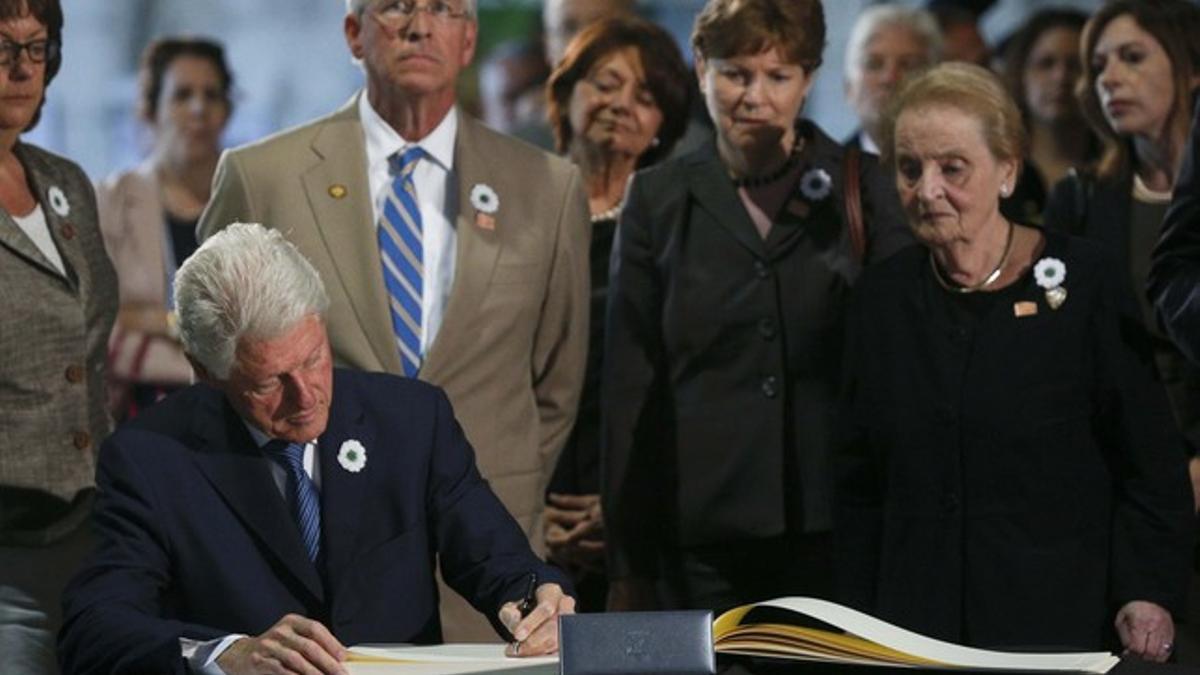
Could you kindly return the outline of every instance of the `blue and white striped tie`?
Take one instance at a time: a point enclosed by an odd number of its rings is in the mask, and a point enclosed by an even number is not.
[[[286,469],[288,488],[292,498],[292,512],[310,560],[316,562],[320,552],[320,502],[319,495],[313,482],[306,472],[303,463],[305,445],[278,440],[273,440],[263,447],[267,455]]]
[[[396,153],[389,158],[389,168],[394,178],[384,196],[377,234],[392,323],[405,376],[415,377],[421,365],[423,266],[422,222],[412,175],[417,163],[425,154],[421,147],[414,146],[402,153]]]

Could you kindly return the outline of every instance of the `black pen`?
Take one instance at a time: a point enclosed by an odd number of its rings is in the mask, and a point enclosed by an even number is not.
[[[537,605],[536,594],[537,584],[538,580],[536,572],[531,572],[529,575],[527,588],[522,600],[518,605],[518,609],[522,618],[527,617]]]

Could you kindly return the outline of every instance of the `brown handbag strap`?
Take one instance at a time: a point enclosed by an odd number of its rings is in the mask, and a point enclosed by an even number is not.
[[[853,252],[857,260],[861,262],[865,259],[866,249],[866,238],[862,210],[859,166],[860,162],[860,150],[854,145],[848,145],[844,155],[843,177],[843,194],[845,202],[845,215]]]

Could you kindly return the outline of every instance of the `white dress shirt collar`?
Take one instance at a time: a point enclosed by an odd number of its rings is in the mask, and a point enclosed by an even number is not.
[[[320,489],[320,473],[319,466],[316,461],[316,439],[305,443],[303,462],[305,470],[316,486]],[[261,449],[272,440],[271,436],[260,429],[254,424],[243,418],[242,420],[257,447]],[[286,473],[282,466],[272,460],[269,464],[277,486],[282,493],[286,494]]]
[[[457,106],[451,108],[434,130],[422,139],[405,139],[373,109],[365,89],[359,93],[359,113],[364,132],[368,166],[376,166],[378,162],[387,162],[390,156],[412,145],[418,145],[447,172],[453,170],[454,148],[458,124]]]

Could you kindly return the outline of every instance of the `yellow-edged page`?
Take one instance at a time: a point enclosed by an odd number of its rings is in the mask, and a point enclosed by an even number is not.
[[[973,648],[933,639],[888,623],[852,609],[825,600],[801,597],[785,597],[728,610],[716,619],[713,630],[715,651],[726,653],[746,651],[752,644],[757,655],[786,657],[794,655],[840,662],[870,662],[889,665],[917,665],[935,668],[1045,672],[1081,672],[1106,673],[1118,663],[1117,657],[1105,652],[1039,653],[1003,652]],[[743,623],[750,610],[761,607],[780,609],[813,619],[841,630],[844,634],[797,625],[781,624],[775,619],[769,624]]]

